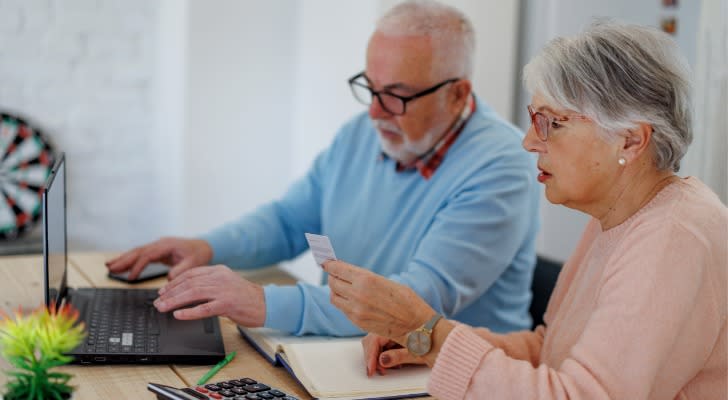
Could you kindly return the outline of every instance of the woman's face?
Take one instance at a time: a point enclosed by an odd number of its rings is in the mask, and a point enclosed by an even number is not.
[[[598,135],[598,127],[593,121],[579,117],[575,111],[563,109],[546,103],[542,97],[537,94],[532,97],[531,108],[549,117],[547,141],[543,141],[539,138],[533,125],[529,129],[522,145],[527,151],[538,153],[539,182],[545,184],[545,195],[551,203],[560,204],[589,213],[600,210],[604,202],[608,201],[610,191],[614,189],[620,169],[619,161],[619,141],[608,143]],[[569,116],[568,121],[558,121],[564,116]]]

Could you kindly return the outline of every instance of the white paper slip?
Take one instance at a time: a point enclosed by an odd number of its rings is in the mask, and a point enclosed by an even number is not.
[[[329,239],[327,236],[305,233],[305,236],[312,252],[316,263],[320,265],[329,260],[337,260],[333,248]]]

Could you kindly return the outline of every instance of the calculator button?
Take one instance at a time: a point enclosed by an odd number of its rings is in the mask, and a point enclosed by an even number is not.
[[[242,388],[247,391],[252,393],[264,391],[268,390],[271,388],[268,386],[260,383],[256,383],[256,384],[247,385]]]
[[[268,393],[276,397],[284,397],[286,396],[285,393],[282,392],[278,390],[274,389],[272,391],[271,389]]]
[[[258,382],[250,378],[241,378],[240,381],[247,385],[257,384],[256,383]]]
[[[209,390],[203,387],[199,386],[194,389],[201,393],[208,393],[209,391]]]
[[[216,392],[222,390],[222,388],[214,384],[207,384],[209,385],[205,385],[205,388],[211,391]]]

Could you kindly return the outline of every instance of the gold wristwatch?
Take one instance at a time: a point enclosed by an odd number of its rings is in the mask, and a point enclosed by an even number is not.
[[[409,333],[407,337],[407,349],[412,354],[419,357],[426,355],[432,349],[432,342],[431,337],[434,326],[443,316],[440,314],[436,314],[421,327]]]

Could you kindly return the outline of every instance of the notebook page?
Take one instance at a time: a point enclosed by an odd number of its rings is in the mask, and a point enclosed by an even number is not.
[[[259,350],[265,353],[271,359],[275,359],[275,354],[281,351],[281,347],[286,344],[301,343],[305,343],[317,341],[323,341],[338,340],[338,338],[325,336],[294,336],[288,333],[268,328],[257,328],[239,327],[240,332],[246,336],[247,339],[253,341]]]
[[[304,385],[313,397],[322,398],[348,398],[379,397],[419,393],[426,393],[426,385],[430,370],[425,366],[408,366],[401,369],[388,370],[386,375],[382,376],[378,375],[367,377],[360,337],[347,340],[343,339],[334,341],[287,344],[283,346],[283,350],[290,365],[298,378]]]

